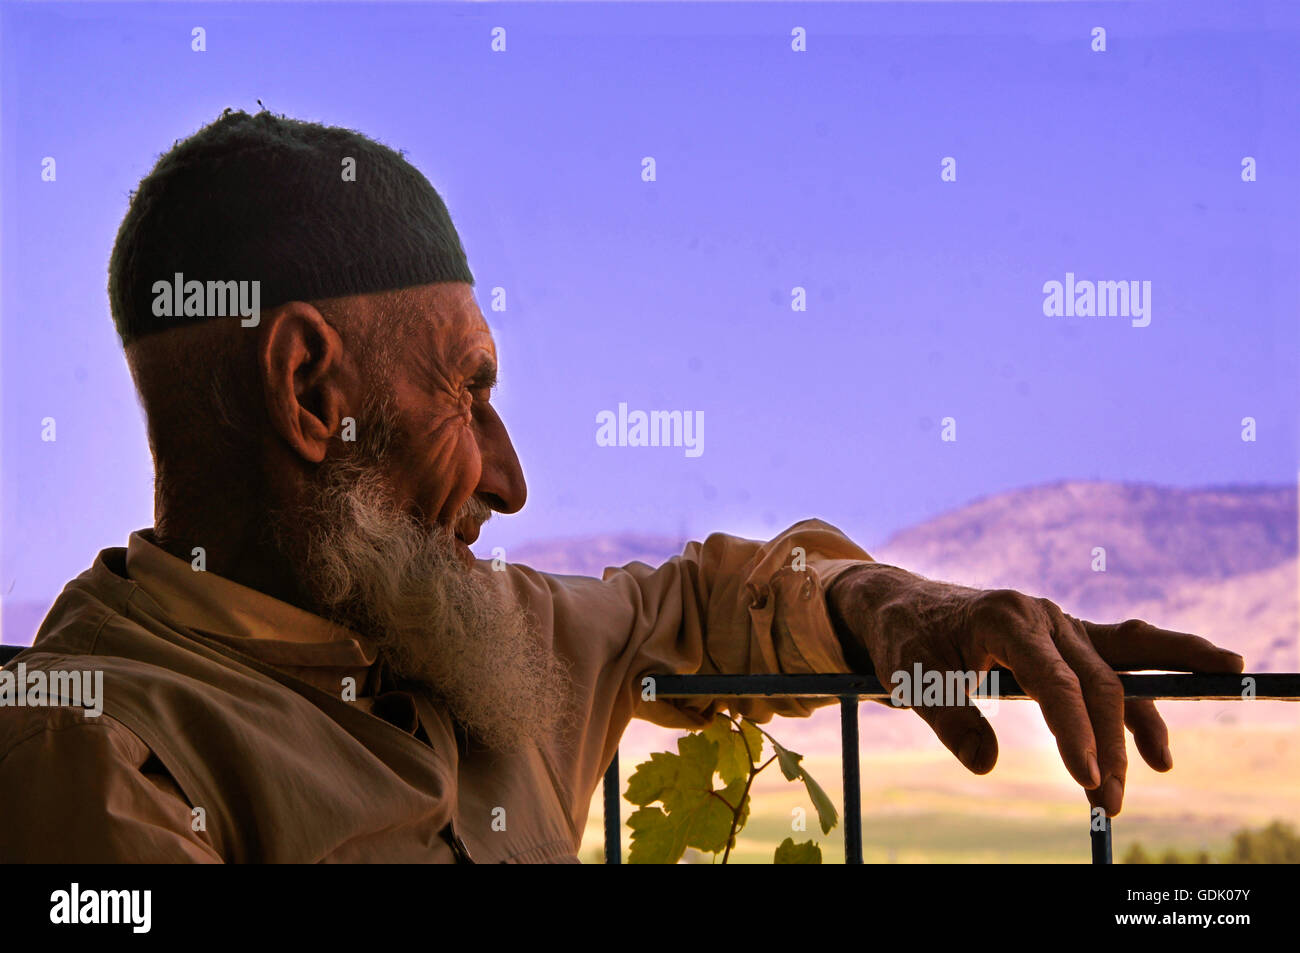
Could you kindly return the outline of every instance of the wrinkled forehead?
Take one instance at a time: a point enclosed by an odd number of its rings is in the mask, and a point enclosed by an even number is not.
[[[442,282],[406,289],[376,297],[371,313],[371,333],[383,344],[408,359],[439,364],[444,371],[458,370],[463,362],[486,359],[496,363],[495,343],[469,284],[461,282]]]

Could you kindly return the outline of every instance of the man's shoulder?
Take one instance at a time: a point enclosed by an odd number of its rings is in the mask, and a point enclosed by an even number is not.
[[[125,549],[115,548],[101,551],[89,569],[68,582],[47,613],[36,634],[33,645],[5,664],[7,669],[24,662],[28,669],[100,669],[122,686],[143,684],[169,673],[188,675],[193,687],[219,673],[240,665],[226,654],[168,616],[125,571]]]
[[[102,757],[139,767],[149,757],[150,751],[143,741],[120,722],[106,714],[91,714],[85,708],[66,705],[22,705],[0,704],[0,775],[15,766],[9,757],[16,752],[29,753],[46,769],[57,770],[57,764],[65,755],[80,758],[93,749],[101,753]]]
[[[66,584],[47,612],[35,635],[34,647],[39,650],[77,654],[93,652],[96,637],[105,624],[116,618],[124,620],[128,606],[138,586],[125,576],[125,548],[109,548],[98,553],[91,566]]]
[[[102,712],[102,687],[105,658],[96,655],[96,644],[106,627],[143,629],[123,615],[133,584],[110,568],[115,557],[120,563],[124,550],[106,550],[100,553],[91,567],[65,585],[38,627],[33,644],[5,660],[0,670],[0,762],[19,747],[38,746],[48,751],[71,750],[99,742],[121,752],[142,744],[121,722]],[[129,659],[116,658],[111,666],[119,671],[146,667]]]
[[[138,585],[125,575],[124,549],[100,551],[90,568],[66,584],[40,624],[33,643],[0,666],[0,757],[39,736],[60,750],[75,750],[97,737],[134,757],[149,724],[165,719],[169,710],[193,707],[198,695],[215,705],[234,690],[221,681],[231,662],[195,642],[147,604]]]

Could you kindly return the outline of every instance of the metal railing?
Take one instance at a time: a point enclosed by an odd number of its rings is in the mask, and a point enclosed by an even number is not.
[[[858,705],[862,699],[889,699],[891,692],[874,677],[850,674],[819,674],[815,675],[736,675],[654,676],[654,690],[656,699],[703,697],[722,699],[753,697],[839,698],[840,708],[845,864],[863,864],[858,716]],[[1234,675],[1206,674],[1119,674],[1127,699],[1178,700],[1300,700],[1300,673],[1246,673]],[[604,776],[605,863],[622,863],[619,763],[617,750]],[[1112,864],[1113,820],[1104,817],[1098,830],[1090,809],[1088,819],[1092,864]],[[1009,671],[998,669],[997,700],[1030,700]],[[1248,696],[1245,691],[1248,679],[1253,690]]]

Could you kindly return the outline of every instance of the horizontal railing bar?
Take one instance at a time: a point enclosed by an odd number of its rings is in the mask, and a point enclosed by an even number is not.
[[[749,675],[652,675],[654,696],[673,698],[707,696],[726,698],[777,696],[810,697],[855,695],[862,699],[889,699],[890,689],[873,676],[850,674],[753,674]],[[1269,700],[1300,701],[1300,673],[1184,674],[1135,674],[1119,673],[1126,698],[1180,700]],[[1021,700],[1030,698],[1008,671],[999,669],[997,699],[1002,700]],[[1253,694],[1243,694],[1249,684]]]

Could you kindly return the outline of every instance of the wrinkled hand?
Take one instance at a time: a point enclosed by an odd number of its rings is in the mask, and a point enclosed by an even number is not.
[[[839,576],[828,593],[828,605],[851,664],[857,671],[872,670],[887,688],[895,671],[911,673],[918,662],[924,671],[985,672],[997,665],[1010,670],[1023,690],[1038,703],[1068,772],[1086,790],[1089,802],[1114,817],[1121,809],[1128,762],[1123,729],[1127,725],[1145,762],[1158,772],[1172,769],[1167,727],[1151,700],[1126,700],[1116,670],[1158,670],[1234,674],[1243,671],[1244,658],[1197,636],[1160,629],[1136,619],[1112,625],[1086,622],[1067,615],[1053,602],[1011,590],[976,590],[931,581],[891,566],[872,564]],[[996,763],[999,745],[991,726],[973,705],[914,707],[947,748],[973,773],[986,774]]]

